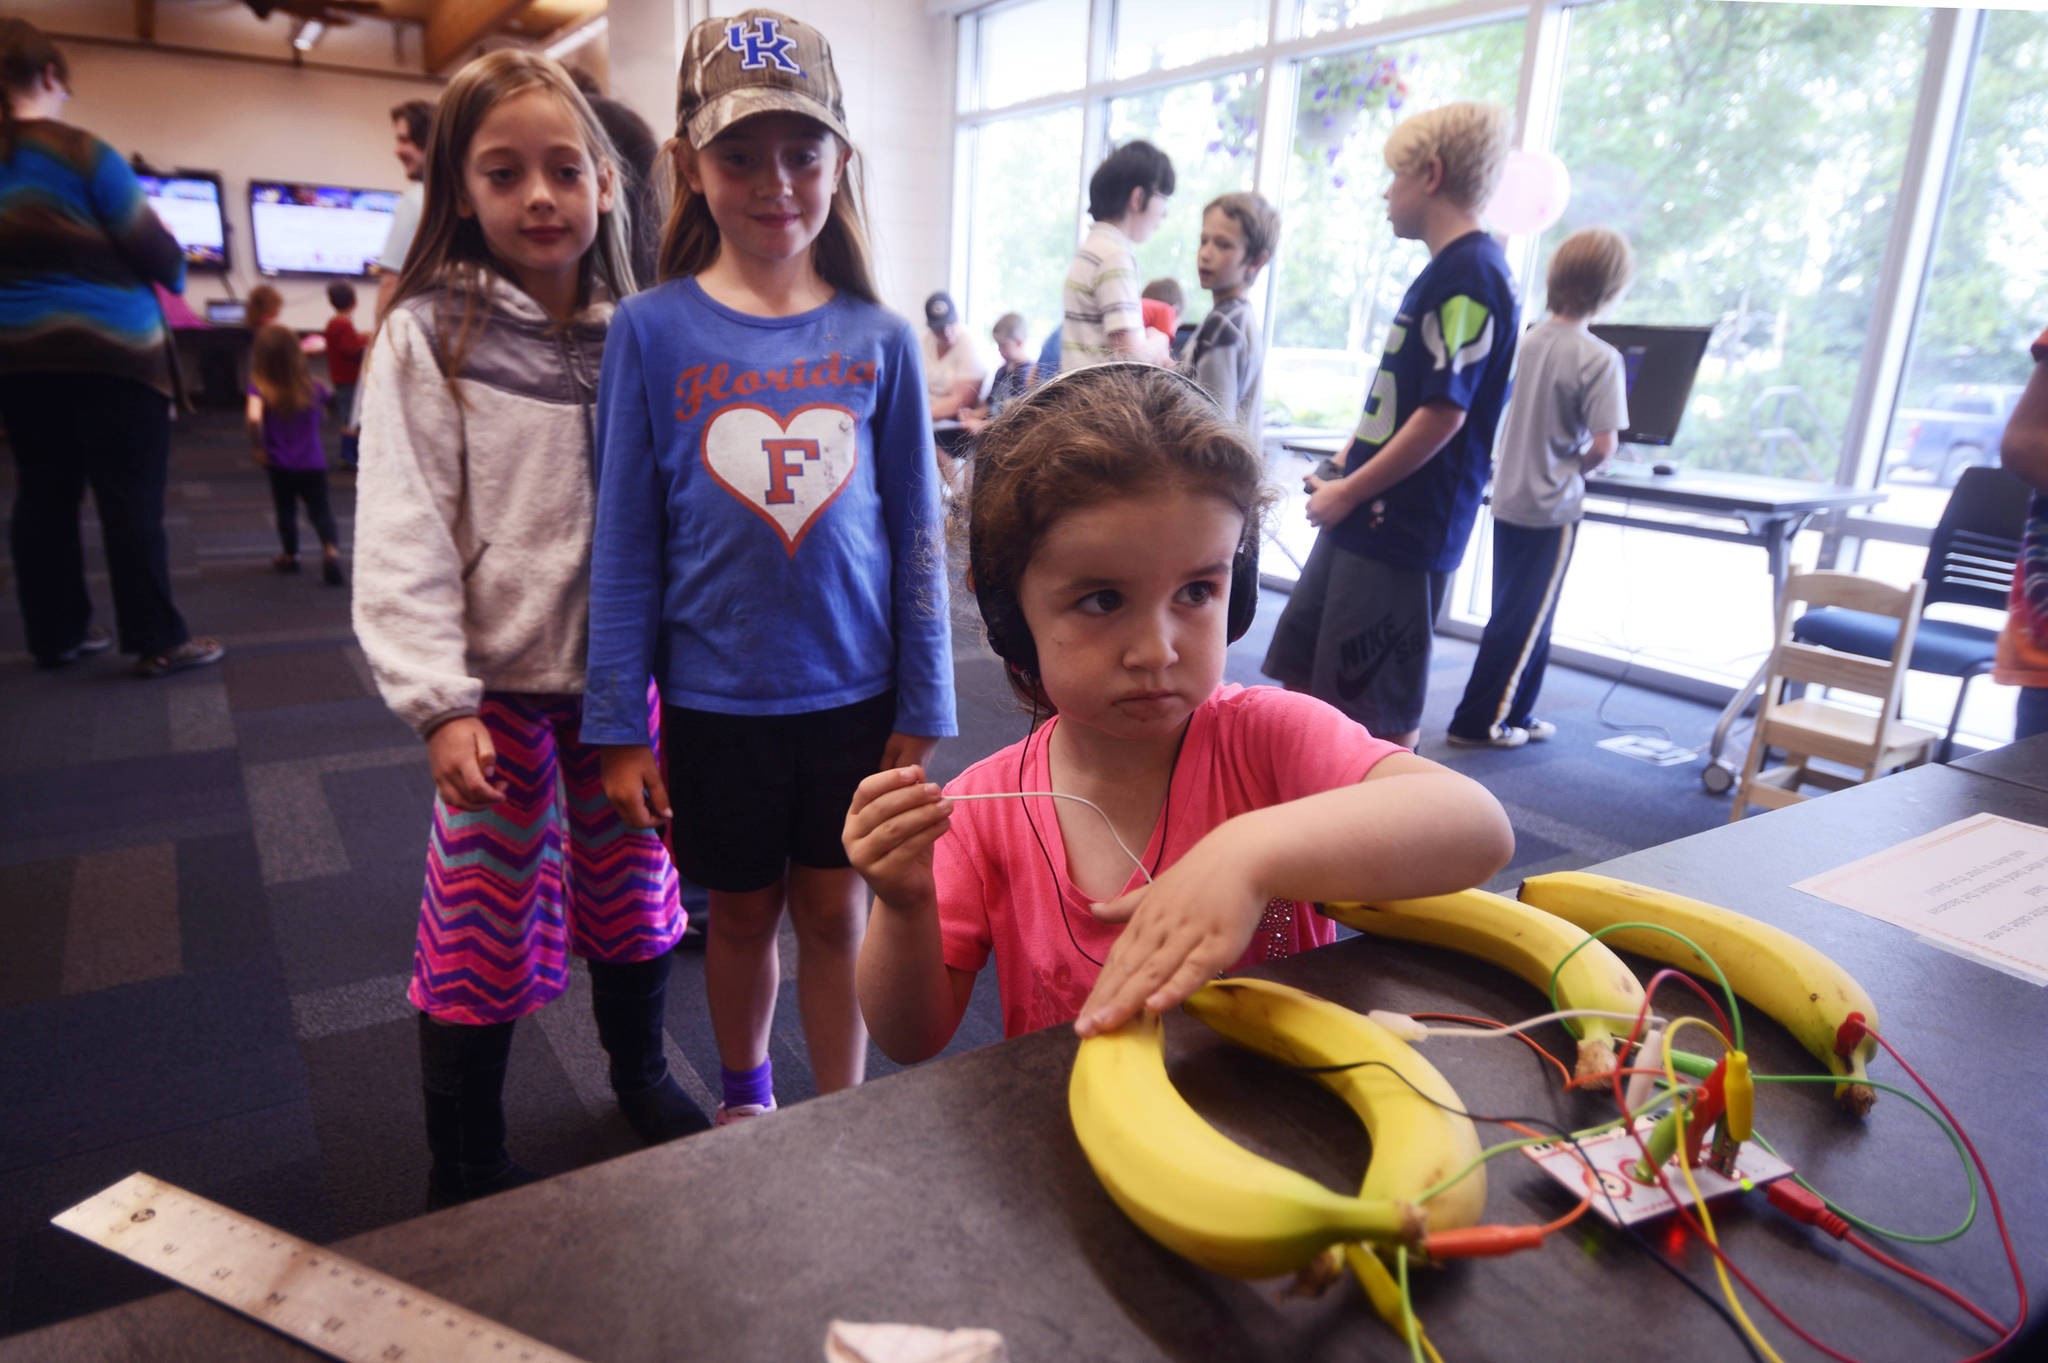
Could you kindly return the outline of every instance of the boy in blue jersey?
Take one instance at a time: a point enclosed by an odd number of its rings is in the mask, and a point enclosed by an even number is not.
[[[1276,628],[1263,670],[1293,690],[1306,691],[1338,707],[1377,735],[1412,748],[1419,736],[1434,621],[1468,540],[1489,472],[1496,423],[1506,402],[1518,329],[1515,293],[1503,252],[1481,229],[1477,209],[1490,197],[1509,148],[1510,114],[1498,106],[1463,102],[1428,111],[1398,125],[1387,141],[1384,156],[1394,175],[1384,195],[1396,236],[1426,242],[1432,258],[1404,295],[1339,479],[1307,478],[1309,521],[1322,531]]]

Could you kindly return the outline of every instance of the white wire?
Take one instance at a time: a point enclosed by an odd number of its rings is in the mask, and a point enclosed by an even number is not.
[[[1140,858],[1124,843],[1106,812],[1085,797],[1049,791],[1019,791],[945,796],[953,801],[967,800],[1017,798],[1046,798],[1070,800],[1087,806],[1102,818],[1120,850],[1131,859],[1147,884],[1152,883],[1153,877]]]
[[[1430,1037],[1456,1037],[1479,1038],[1511,1036],[1548,1022],[1576,1018],[1594,1018],[1635,1023],[1638,1014],[1586,1009],[1571,1009],[1551,1012],[1496,1029],[1436,1026],[1423,1026],[1423,1034]],[[1665,1020],[1652,1013],[1645,1023],[1646,1028],[1653,1026],[1662,1027]]]

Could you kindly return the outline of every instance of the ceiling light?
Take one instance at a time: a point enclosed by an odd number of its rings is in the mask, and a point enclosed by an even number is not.
[[[309,18],[300,21],[294,30],[291,41],[293,47],[300,51],[310,51],[320,40],[324,33],[326,25],[322,20]]]

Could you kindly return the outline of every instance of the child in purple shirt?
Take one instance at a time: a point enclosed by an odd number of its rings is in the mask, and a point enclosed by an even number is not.
[[[282,551],[273,561],[278,573],[298,572],[297,504],[302,501],[323,549],[323,580],[332,587],[343,583],[336,528],[329,501],[325,459],[320,440],[321,413],[334,394],[312,379],[297,337],[288,328],[274,324],[263,327],[254,340],[246,418],[254,456],[270,481]]]

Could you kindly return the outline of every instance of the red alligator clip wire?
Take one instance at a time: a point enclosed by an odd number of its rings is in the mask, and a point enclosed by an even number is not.
[[[1855,1011],[1848,1014],[1838,1029],[1834,1043],[1836,1054],[1845,1059],[1849,1058],[1866,1037],[1869,1031],[1868,1021],[1863,1013]]]
[[[1707,1130],[1721,1119],[1726,1109],[1725,1082],[1727,1059],[1725,1053],[1698,1090],[1688,1113],[1685,1135],[1688,1160],[1696,1167],[1701,1163],[1701,1148]]]

